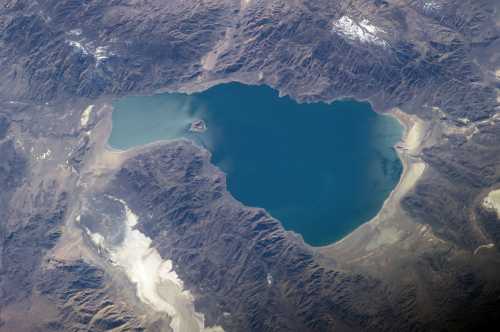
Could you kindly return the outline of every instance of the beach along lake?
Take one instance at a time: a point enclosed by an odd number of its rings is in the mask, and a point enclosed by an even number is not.
[[[329,244],[340,239],[376,215],[401,176],[402,166],[394,147],[403,134],[403,129],[397,120],[392,117],[375,113],[368,103],[349,100],[335,102],[331,104],[322,103],[300,104],[287,97],[279,97],[277,91],[265,86],[254,86],[232,83],[213,87],[203,92],[190,95],[177,93],[126,97],[114,102],[113,127],[108,144],[113,148],[123,150],[161,140],[184,138],[191,139],[212,152],[212,162],[227,174],[228,189],[234,197],[246,205],[264,208],[286,228],[301,234],[307,243],[317,246]]]

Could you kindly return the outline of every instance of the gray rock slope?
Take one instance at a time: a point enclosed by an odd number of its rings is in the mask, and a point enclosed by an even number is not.
[[[500,4],[494,0],[364,0],[347,1],[111,0],[0,0],[0,289],[0,331],[166,331],[170,317],[153,312],[139,302],[130,283],[110,265],[82,229],[72,223],[82,201],[90,194],[107,194],[124,199],[140,218],[139,229],[153,240],[153,247],[174,262],[175,269],[196,299],[196,308],[205,315],[209,325],[220,325],[228,331],[465,331],[497,324],[500,304],[500,222],[493,212],[483,208],[481,202],[487,192],[500,186],[500,97]],[[80,117],[87,104],[105,105],[118,96],[173,90],[190,91],[229,81],[268,85],[300,101],[330,101],[343,96],[369,100],[379,112],[395,107],[417,116],[430,127],[430,137],[418,156],[426,165],[425,173],[401,201],[397,222],[407,226],[398,241],[363,253],[357,250],[316,250],[285,230],[264,211],[244,207],[226,192],[224,176],[210,164],[207,152],[185,141],[145,148],[120,163],[105,165],[109,176],[102,177],[94,168],[109,129],[102,125],[110,115],[106,105],[83,125]],[[348,248],[367,244],[356,241],[361,229],[343,243]],[[431,231],[434,243],[418,235]]]

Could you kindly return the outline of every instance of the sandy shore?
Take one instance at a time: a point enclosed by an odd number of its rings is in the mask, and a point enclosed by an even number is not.
[[[483,201],[483,206],[496,212],[498,217],[500,218],[500,189],[496,190],[490,191]]]
[[[171,261],[162,257],[152,245],[152,240],[139,231],[135,226],[139,222],[138,217],[129,208],[124,200],[112,198],[122,204],[126,213],[124,239],[119,245],[114,246],[106,240],[106,235],[91,231],[85,227],[83,233],[78,225],[82,208],[86,204],[86,195],[104,189],[114,173],[120,169],[123,163],[136,155],[153,147],[169,143],[169,141],[159,141],[126,150],[113,149],[108,143],[112,128],[112,107],[110,103],[105,102],[94,107],[95,116],[98,120],[92,131],[87,133],[89,144],[93,149],[86,160],[85,166],[80,170],[80,179],[77,184],[82,197],[75,206],[73,215],[69,219],[67,227],[70,231],[54,250],[54,256],[63,259],[77,259],[81,258],[99,265],[107,270],[110,275],[116,276],[122,282],[129,282],[135,286],[135,295],[131,301],[140,300],[136,304],[141,308],[149,311],[166,313],[171,319],[170,326],[173,331],[206,331],[219,332],[224,330],[217,326],[209,328],[205,326],[205,316],[197,312],[194,305],[194,299],[174,270]],[[88,106],[84,112],[83,123],[87,124],[89,120]],[[100,264],[103,255],[110,264]],[[92,250],[90,245],[95,246],[96,251]],[[85,232],[89,238],[84,237]],[[68,249],[73,251],[68,254]],[[124,276],[119,274],[124,271]],[[127,280],[123,279],[125,275]]]
[[[402,226],[403,220],[408,218],[402,213],[400,205],[401,200],[414,186],[425,170],[425,163],[418,157],[429,130],[425,123],[415,116],[404,113],[397,108],[387,114],[396,118],[404,128],[403,138],[397,143],[395,147],[403,166],[403,170],[399,182],[384,203],[378,214],[372,219],[355,230],[339,241],[327,246],[316,248],[320,253],[332,257],[350,259],[361,259],[372,254],[370,252],[384,245],[390,245],[400,240],[404,234],[408,232],[408,225]]]
[[[427,133],[427,129],[423,121],[419,120],[416,116],[410,116],[397,109],[389,114],[397,119],[405,129],[402,141],[396,145],[396,150],[403,165],[403,171],[399,182],[389,197],[387,201],[397,199],[398,201],[412,188],[423,173],[425,169],[425,163],[419,159],[419,155],[422,143]]]
[[[419,157],[422,146],[429,132],[428,126],[416,116],[407,114],[398,109],[394,109],[386,115],[395,117],[405,129],[401,141],[397,143],[395,147],[403,166],[402,175],[397,185],[386,200],[378,214],[372,219],[362,225],[338,242],[322,247],[312,247],[317,251],[332,257],[349,257],[353,259],[357,259],[382,246],[392,244],[398,241],[403,237],[404,233],[409,231],[408,227],[401,227],[407,216],[403,215],[400,205],[401,200],[414,186],[425,170],[425,164]],[[133,148],[125,151],[113,149],[107,143],[101,144],[108,140],[112,125],[110,107],[106,105],[105,113],[102,120],[94,131],[93,136],[93,142],[102,142],[96,151],[97,159],[90,163],[92,167],[85,171],[94,173],[98,179],[100,175],[107,175],[111,169],[117,169],[127,159],[143,151],[158,145],[168,143],[168,141],[160,141]],[[97,183],[88,183],[93,186]]]

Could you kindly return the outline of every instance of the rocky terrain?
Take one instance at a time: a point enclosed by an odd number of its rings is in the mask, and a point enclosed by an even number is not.
[[[159,269],[171,264],[166,277],[158,271],[162,287],[174,287],[165,280],[183,280],[178,302],[208,331],[467,331],[496,325],[500,306],[500,231],[498,215],[482,203],[491,191],[500,188],[500,4],[494,0],[360,0],[348,1],[166,0],[0,0],[0,225],[0,331],[175,331],[176,311],[158,309],[163,299],[148,290],[126,266],[120,266],[119,254],[128,233],[124,222],[132,212],[139,222],[134,226],[149,256],[160,260]],[[210,163],[208,152],[187,141],[156,144],[121,153],[105,148],[110,131],[111,101],[119,96],[167,91],[195,91],[228,81],[268,85],[301,102],[329,101],[346,96],[370,101],[377,111],[393,113],[408,129],[398,152],[406,168],[400,183],[378,216],[336,244],[321,248],[308,247],[299,236],[288,232],[264,211],[243,206],[227,192],[224,175]]]

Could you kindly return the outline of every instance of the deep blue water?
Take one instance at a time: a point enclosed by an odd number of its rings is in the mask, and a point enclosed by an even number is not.
[[[338,101],[330,105],[322,103],[299,104],[287,97],[280,98],[276,91],[264,86],[248,86],[232,83],[214,87],[204,92],[192,95],[178,94],[165,94],[142,97],[127,97],[114,102],[113,128],[109,143],[113,148],[124,149],[163,139],[174,139],[182,136],[194,138],[212,152],[212,162],[227,173],[229,191],[245,205],[263,207],[283,223],[285,228],[299,232],[311,245],[324,245],[338,240],[375,215],[399,179],[402,169],[401,163],[393,147],[402,135],[402,128],[395,119],[375,113],[368,103],[353,101]],[[205,133],[195,134],[188,131],[189,124],[196,119],[203,119],[209,127]]]

